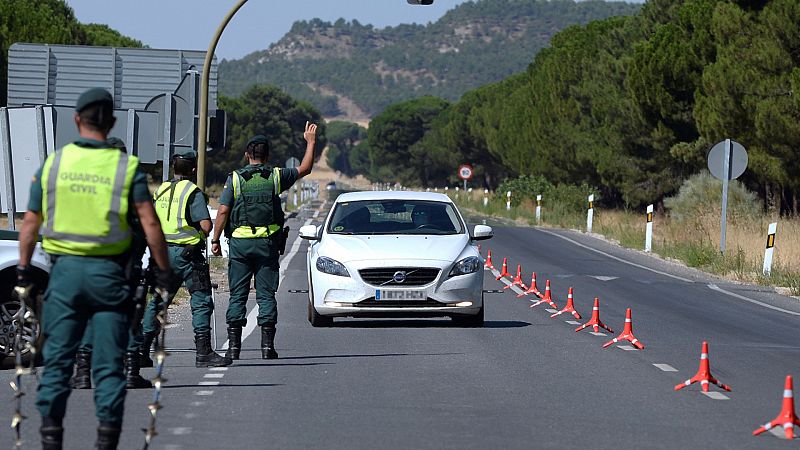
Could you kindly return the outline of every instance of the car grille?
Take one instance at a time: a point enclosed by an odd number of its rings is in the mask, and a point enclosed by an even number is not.
[[[446,304],[430,299],[419,301],[392,301],[376,300],[372,298],[354,304],[355,307],[406,307],[410,308],[425,307],[443,307],[447,306]]]
[[[359,270],[360,277],[368,284],[381,287],[386,286],[420,286],[428,284],[434,281],[440,272],[439,268],[398,267],[397,267],[389,268],[372,268]],[[393,277],[398,272],[406,272],[406,279],[402,282],[396,282]]]

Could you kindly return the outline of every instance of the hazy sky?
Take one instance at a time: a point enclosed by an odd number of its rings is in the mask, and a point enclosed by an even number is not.
[[[217,47],[216,56],[225,59],[239,58],[254,51],[264,49],[284,35],[295,21],[319,18],[328,21],[334,21],[340,17],[349,20],[356,19],[363,24],[371,24],[377,27],[393,26],[402,23],[433,23],[447,11],[466,0],[436,0],[432,6],[420,6],[410,5],[404,0],[249,0],[234,17],[226,29]],[[103,23],[154,48],[193,50],[206,50],[215,31],[228,11],[236,4],[236,0],[148,0],[126,1],[92,0],[67,0],[80,21],[86,23]]]

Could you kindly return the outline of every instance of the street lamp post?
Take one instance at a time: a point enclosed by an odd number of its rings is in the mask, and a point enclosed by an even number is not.
[[[199,188],[204,191],[205,189],[205,171],[206,149],[208,117],[208,90],[211,64],[216,47],[223,31],[232,18],[236,13],[248,0],[239,0],[235,6],[231,9],[217,29],[208,48],[205,58],[203,69],[201,82],[200,105],[198,131],[198,142],[197,183]]]

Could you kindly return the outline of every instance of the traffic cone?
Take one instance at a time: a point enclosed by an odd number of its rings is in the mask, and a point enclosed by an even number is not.
[[[765,424],[753,432],[753,436],[758,435],[774,427],[779,426],[783,427],[787,439],[794,439],[794,425],[800,426],[800,420],[795,412],[793,394],[793,385],[792,376],[786,376],[783,396],[782,409],[778,416],[772,421]]]
[[[496,280],[499,280],[504,277],[511,277],[511,275],[507,270],[507,258],[504,258],[503,261],[501,273],[496,277]]]
[[[492,255],[491,250],[488,250],[488,254],[486,259],[485,262],[484,267],[490,269],[490,270],[494,270],[494,268],[492,260]]]
[[[536,279],[536,273],[532,271],[532,277],[530,286],[527,290],[522,293],[517,295],[518,298],[532,294],[533,294],[539,298],[543,298],[543,294],[538,290]]]
[[[611,340],[604,344],[602,348],[606,348],[617,342],[625,340],[630,342],[633,346],[639,349],[644,349],[644,345],[633,335],[632,328],[631,309],[627,307],[625,323],[623,331],[618,337]]]
[[[523,290],[523,291],[528,288],[525,286],[521,278],[521,265],[518,264],[517,271],[515,276],[511,284],[504,287],[503,286],[503,290],[511,288],[513,286],[520,286]]]
[[[566,306],[562,309],[555,313],[551,314],[551,319],[564,313],[570,313],[577,319],[581,319],[580,314],[575,310],[573,300],[573,289],[571,286],[568,290],[568,296]]]
[[[545,294],[541,299],[530,306],[532,308],[537,306],[543,303],[547,303],[554,309],[559,309],[551,297],[550,280],[546,280]]]
[[[576,328],[575,331],[578,332],[590,326],[594,327],[593,328],[594,332],[599,332],[599,329],[602,328],[608,331],[613,333],[613,330],[602,322],[600,321],[599,316],[599,299],[595,296],[593,310],[591,319],[586,323]]]
[[[708,351],[708,343],[703,340],[702,347],[700,365],[697,373],[691,378],[682,383],[675,386],[674,390],[677,391],[700,381],[702,392],[709,392],[709,383],[712,383],[727,391],[731,391],[730,387],[720,382],[711,375]]]

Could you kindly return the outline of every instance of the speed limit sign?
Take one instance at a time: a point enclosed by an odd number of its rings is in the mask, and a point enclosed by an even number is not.
[[[459,165],[458,174],[459,178],[466,181],[471,179],[473,175],[473,171],[472,166],[468,165],[469,164],[465,164],[460,166]]]

